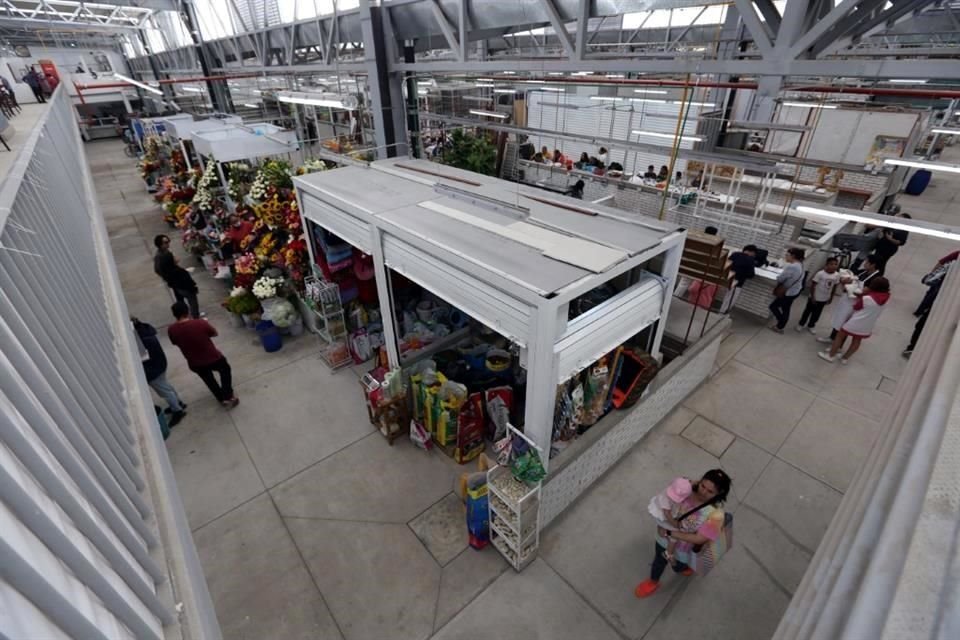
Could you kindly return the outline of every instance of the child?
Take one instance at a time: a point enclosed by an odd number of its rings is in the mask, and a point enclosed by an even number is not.
[[[823,269],[817,272],[811,280],[808,301],[795,331],[801,332],[806,325],[809,332],[816,335],[815,326],[821,315],[824,306],[829,303],[834,295],[835,287],[841,278],[838,269],[839,262],[836,258],[832,257],[827,259],[826,263]]]
[[[687,478],[679,477],[672,481],[665,490],[652,498],[648,506],[648,511],[657,521],[658,526],[669,531],[677,530],[677,524],[676,519],[684,513],[682,503],[692,494],[692,484]],[[668,546],[664,557],[672,564],[676,540],[671,536],[668,540]]]
[[[890,296],[890,289],[889,282],[884,276],[876,276],[864,285],[863,292],[855,298],[853,314],[842,326],[829,351],[818,352],[818,357],[832,363],[848,335],[852,339],[851,344],[840,360],[842,364],[846,364],[850,358],[858,349],[862,340],[869,337],[882,311]]]

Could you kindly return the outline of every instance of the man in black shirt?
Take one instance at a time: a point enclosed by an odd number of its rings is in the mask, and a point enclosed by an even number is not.
[[[198,289],[196,284],[189,272],[178,264],[176,258],[170,251],[170,238],[163,234],[155,236],[154,243],[157,249],[154,259],[154,270],[166,283],[173,291],[177,302],[185,302],[189,305],[191,318],[201,318],[197,296]]]
[[[143,363],[144,372],[149,386],[168,402],[169,408],[167,412],[171,414],[168,426],[173,427],[185,417],[187,404],[183,403],[173,385],[166,379],[167,361],[163,350],[158,338],[156,329],[150,324],[141,322],[136,318],[131,318],[135,330],[149,357]]]
[[[880,259],[879,270],[882,276],[888,262],[906,242],[909,234],[906,230],[896,229],[884,229],[877,241],[872,252]],[[896,217],[911,219],[910,215],[906,213],[899,213]]]
[[[728,259],[726,266],[728,274],[729,290],[721,306],[720,312],[725,313],[729,312],[739,296],[740,290],[747,280],[755,277],[756,255],[757,247],[751,244],[743,247],[742,251],[731,254]]]

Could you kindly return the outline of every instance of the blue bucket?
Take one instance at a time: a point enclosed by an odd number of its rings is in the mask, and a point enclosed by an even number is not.
[[[257,323],[255,327],[255,331],[260,338],[263,347],[267,353],[278,351],[282,346],[282,339],[278,329],[271,321],[265,320]]]

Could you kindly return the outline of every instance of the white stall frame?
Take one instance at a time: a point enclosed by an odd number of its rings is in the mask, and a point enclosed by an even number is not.
[[[521,346],[528,373],[525,431],[545,452],[550,450],[557,385],[637,333],[659,321],[651,341],[651,353],[658,356],[686,232],[655,221],[626,219],[621,212],[517,186],[508,182],[419,160],[395,159],[373,163],[370,167],[351,167],[295,178],[302,218],[336,233],[358,248],[373,255],[390,366],[400,366],[388,266]],[[430,227],[436,209],[450,209],[477,218],[499,220],[515,215],[518,222],[531,223],[594,244],[597,250],[623,249],[624,257],[596,273],[528,250],[520,257],[539,268],[540,283],[528,272],[512,271],[489,260],[491,254],[475,227],[452,217]],[[660,275],[645,272],[626,289],[592,310],[567,322],[570,301],[661,256]],[[452,242],[450,237],[468,238],[472,241]],[[544,264],[556,265],[544,272]]]
[[[195,131],[192,135],[193,144],[202,168],[204,168],[203,156],[216,160],[216,167],[222,184],[226,186],[228,183],[222,167],[224,162],[233,162],[241,160],[291,154],[299,150],[296,132],[284,129],[268,123],[256,123],[248,125],[220,127],[203,131]],[[227,193],[226,200],[231,211],[235,211],[235,204]]]
[[[229,126],[243,124],[242,117],[233,115],[221,114],[202,120],[196,120],[192,114],[183,114],[168,117],[164,120],[167,136],[179,144],[188,166],[192,166],[185,142],[192,141],[194,134],[201,131],[220,129]],[[201,170],[205,169],[198,154],[198,160]]]

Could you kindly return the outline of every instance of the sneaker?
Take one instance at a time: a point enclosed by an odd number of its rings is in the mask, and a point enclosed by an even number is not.
[[[174,414],[173,410],[169,407],[168,407],[164,409],[164,413],[169,414]],[[181,401],[180,404],[182,411],[185,411],[187,408],[187,404]]]
[[[779,334],[784,334],[784,330],[774,325],[774,326],[767,327],[772,331]]]
[[[171,428],[175,427],[178,423],[182,421],[186,415],[186,411],[181,411],[172,414],[169,420],[168,426]]]
[[[815,336],[816,335],[816,331],[814,327],[809,327],[811,328],[808,328],[809,333]]]
[[[228,409],[232,409],[239,404],[239,399],[235,396],[230,399],[222,402],[223,406]]]
[[[912,348],[906,348],[901,354],[902,357],[909,359],[912,354],[913,350]]]
[[[828,337],[817,337],[817,342],[827,344],[834,342],[832,341],[834,340]]]
[[[681,576],[688,577],[695,575],[695,571],[689,567],[680,572]]]
[[[843,365],[847,365],[849,361],[850,360],[841,357],[840,359],[840,363]]]
[[[798,325],[795,327],[795,331],[798,332],[802,332],[804,329],[803,325]]]
[[[821,359],[822,359],[828,362],[834,362],[834,356],[831,356],[828,351],[822,351],[817,354]]]
[[[635,596],[638,598],[644,598],[648,597],[657,591],[659,587],[659,583],[660,582],[648,579],[640,583],[635,589]]]

